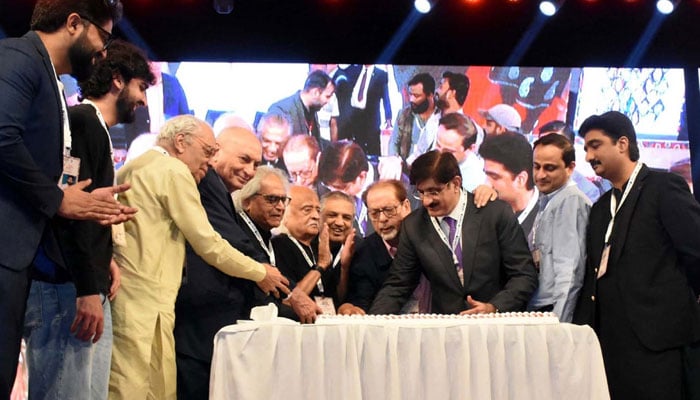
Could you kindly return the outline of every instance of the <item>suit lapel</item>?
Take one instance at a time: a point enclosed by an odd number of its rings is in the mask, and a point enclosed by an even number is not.
[[[475,263],[475,258],[478,234],[482,218],[475,206],[471,195],[469,195],[467,201],[468,202],[461,233],[462,235],[462,263],[464,282],[464,287],[467,287],[474,269]]]
[[[615,222],[611,236],[611,244],[610,265],[615,265],[621,254],[625,244],[630,225],[631,220],[645,180],[649,173],[648,167],[643,166],[639,173],[637,178],[625,201],[620,208],[615,218]]]

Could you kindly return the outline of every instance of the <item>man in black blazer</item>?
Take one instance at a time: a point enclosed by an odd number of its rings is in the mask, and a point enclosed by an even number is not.
[[[0,318],[4,325],[0,333],[0,398],[8,398],[15,378],[32,263],[37,253],[45,262],[45,274],[56,278],[63,262],[48,221],[56,215],[77,219],[100,220],[105,223],[126,219],[112,195],[116,189],[88,193],[83,191],[88,182],[82,182],[62,190],[57,186],[62,174],[64,150],[68,133],[64,97],[57,84],[57,75],[71,73],[82,80],[88,76],[94,58],[99,57],[108,42],[113,23],[121,14],[121,3],[117,1],[108,3],[79,0],[57,2],[44,0],[36,4],[29,33],[20,38],[0,40],[0,144],[0,225],[6,228],[0,231]]]
[[[585,139],[586,159],[598,175],[611,181],[614,189],[604,194],[591,209],[587,239],[587,263],[584,281],[573,322],[591,325],[597,332],[601,345],[612,399],[683,399],[685,395],[683,385],[683,347],[700,342],[700,308],[696,301],[698,293],[692,293],[687,276],[700,270],[700,249],[696,235],[700,228],[700,206],[692,197],[684,180],[674,174],[652,171],[640,162],[635,130],[630,120],[618,111],[590,117],[583,122],[578,133]]]
[[[236,323],[237,319],[247,319],[254,301],[255,283],[248,280],[231,277],[212,267],[192,250],[188,244],[186,251],[186,266],[175,307],[176,316],[174,332],[177,364],[178,398],[187,399],[199,399],[208,397],[210,366],[213,353],[213,340],[216,333],[224,326]],[[269,262],[266,255],[244,231],[243,222],[234,207],[230,193],[241,188],[253,177],[262,157],[262,147],[253,132],[243,128],[227,128],[222,131],[217,139],[220,149],[212,161],[213,165],[198,185],[201,200],[209,221],[217,232],[233,246],[246,255],[260,262]]]
[[[462,180],[457,161],[452,154],[431,151],[417,158],[412,166],[410,179],[423,203],[422,207],[412,213],[404,220],[400,235],[398,250],[387,279],[370,308],[372,314],[397,314],[417,285],[422,272],[430,282],[432,293],[432,311],[441,314],[472,313],[489,313],[501,311],[517,311],[523,309],[537,286],[537,277],[525,237],[510,207],[498,199],[477,210],[471,193],[461,190]]]
[[[343,123],[339,126],[338,133],[339,139],[350,139],[359,144],[368,155],[381,155],[380,147],[381,123],[381,104],[384,109],[384,118],[388,130],[391,128],[392,114],[388,89],[388,76],[387,72],[378,68],[374,65],[368,64],[361,66],[353,66],[348,68],[348,73],[352,78],[353,85],[347,116],[343,115]]]

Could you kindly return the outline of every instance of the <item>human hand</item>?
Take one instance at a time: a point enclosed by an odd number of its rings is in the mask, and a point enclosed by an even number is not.
[[[120,287],[121,281],[121,275],[120,268],[112,257],[110,264],[110,273],[111,283],[109,291],[109,300],[111,301],[115,298],[118,291]]]
[[[352,257],[354,253],[355,243],[355,237],[356,231],[353,227],[350,232],[346,238],[342,251],[341,256],[341,268],[348,268],[352,260]]]
[[[344,303],[339,307],[337,312],[341,315],[366,315],[365,311],[361,308],[354,305],[350,303]]]
[[[92,338],[92,343],[96,343],[103,334],[104,324],[104,316],[100,294],[81,296],[76,298],[76,315],[70,329],[71,333],[75,334],[76,338],[83,341],[88,341]]]
[[[125,184],[110,187],[97,189],[90,193],[84,191],[85,188],[91,184],[91,180],[87,179],[67,187],[63,190],[64,196],[58,210],[58,215],[68,219],[85,220],[93,220],[103,225],[109,225],[125,221],[133,217],[137,210],[133,208],[124,206],[118,203],[114,197],[115,194],[121,193],[129,189],[131,185]]]
[[[92,191],[91,194],[97,198],[108,202],[111,199],[115,199],[117,194],[125,192],[131,188],[130,184],[126,183],[121,184],[108,187],[99,188]],[[117,202],[120,212],[120,214],[114,217],[104,221],[97,221],[104,225],[109,225],[121,223],[132,219],[138,210],[135,208],[125,206]]]
[[[302,290],[295,288],[292,292],[289,298],[290,305],[299,318],[302,323],[314,323],[316,319],[316,316],[322,313],[321,308]]]
[[[466,300],[469,305],[470,305],[470,309],[461,312],[460,315],[477,314],[483,314],[494,313],[497,311],[495,306],[490,303],[479,302],[475,300],[469,295]]]
[[[329,237],[329,230],[328,226],[323,222],[319,235],[319,239],[318,258],[317,263],[321,268],[325,269],[329,267],[331,263],[331,255]]]
[[[486,205],[488,202],[496,200],[498,197],[498,193],[491,187],[487,185],[481,185],[477,186],[473,192],[474,196],[474,203],[478,209]]]
[[[274,297],[279,298],[281,292],[285,294],[291,293],[288,287],[289,283],[286,277],[284,277],[278,269],[268,264],[263,264],[266,270],[266,276],[260,281],[257,284],[264,294],[268,295],[272,294]]]

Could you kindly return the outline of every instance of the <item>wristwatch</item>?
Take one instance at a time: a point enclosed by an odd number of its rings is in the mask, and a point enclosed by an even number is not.
[[[316,264],[315,264],[311,266],[310,269],[319,272],[321,274],[323,274],[325,270],[326,269],[322,268]]]

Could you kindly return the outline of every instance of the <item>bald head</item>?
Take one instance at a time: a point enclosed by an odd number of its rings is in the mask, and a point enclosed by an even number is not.
[[[254,176],[258,165],[261,163],[262,153],[262,148],[260,143],[255,134],[250,129],[239,127],[230,127],[222,130],[216,139],[220,149],[212,161],[212,164],[217,173],[223,180],[228,190],[232,192],[241,188]]]

